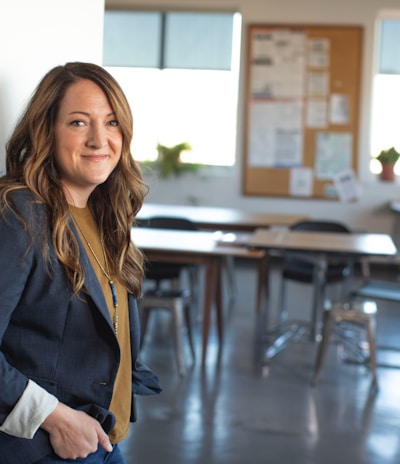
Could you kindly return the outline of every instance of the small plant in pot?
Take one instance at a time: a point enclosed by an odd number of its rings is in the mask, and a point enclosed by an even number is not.
[[[187,141],[173,146],[167,146],[159,144],[157,146],[158,158],[154,161],[146,161],[141,164],[157,171],[161,177],[166,178],[173,176],[178,176],[184,173],[193,172],[197,172],[202,165],[193,163],[186,163],[181,160],[181,153],[184,151],[191,151],[191,145]]]
[[[393,181],[395,177],[394,166],[400,157],[400,153],[393,147],[386,150],[382,150],[376,158],[381,163],[382,167],[382,171],[380,175],[380,179],[384,181]]]

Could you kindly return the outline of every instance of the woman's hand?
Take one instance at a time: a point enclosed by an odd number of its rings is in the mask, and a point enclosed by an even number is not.
[[[46,418],[41,427],[49,433],[51,443],[55,453],[63,459],[68,459],[85,458],[91,453],[96,452],[100,443],[104,450],[111,452],[112,450],[108,435],[103,430],[99,422],[84,412],[75,410],[61,403],[59,403],[55,410]]]

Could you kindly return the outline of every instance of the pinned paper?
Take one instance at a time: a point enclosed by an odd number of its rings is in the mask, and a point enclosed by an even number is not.
[[[312,169],[308,168],[295,168],[290,170],[290,195],[295,196],[301,196],[308,197],[312,195],[313,183],[313,173]]]
[[[348,170],[344,170],[335,175],[333,179],[336,190],[340,201],[345,202],[350,202],[358,200],[359,196],[359,189],[357,181],[353,170],[349,169]]]

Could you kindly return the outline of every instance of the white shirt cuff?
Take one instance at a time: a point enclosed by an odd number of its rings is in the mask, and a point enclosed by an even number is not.
[[[58,399],[34,382],[29,380],[26,388],[18,401],[3,423],[0,427],[0,431],[16,437],[31,439],[48,415],[53,412],[58,404]]]

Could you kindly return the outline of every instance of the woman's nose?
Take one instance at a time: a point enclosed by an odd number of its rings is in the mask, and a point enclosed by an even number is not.
[[[93,127],[92,125],[88,136],[88,144],[93,147],[98,148],[99,148],[103,147],[107,145],[107,139],[104,128],[100,127],[101,126],[94,125]]]

